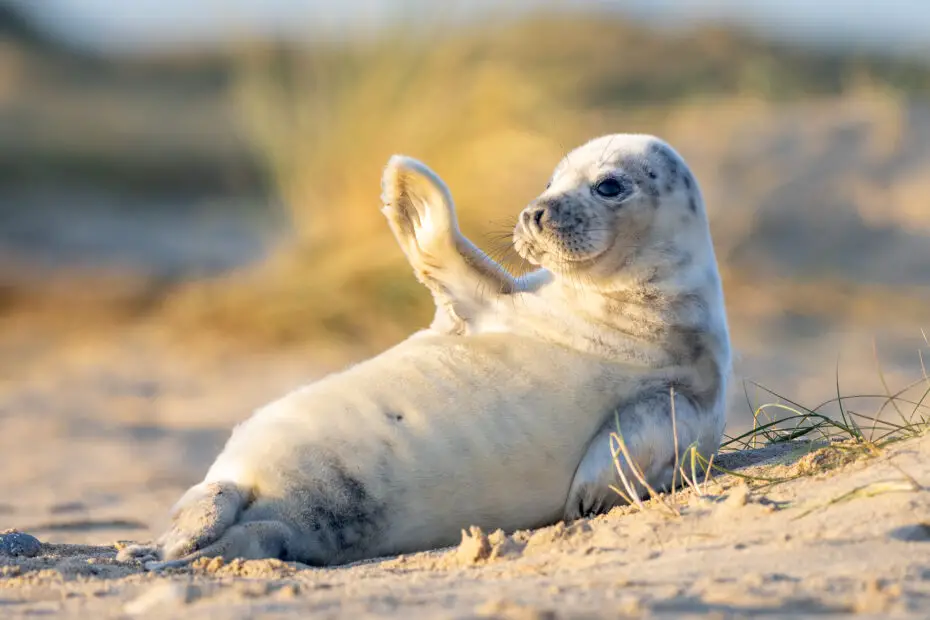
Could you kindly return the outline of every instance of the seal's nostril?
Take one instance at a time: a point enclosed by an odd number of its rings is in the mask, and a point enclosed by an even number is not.
[[[543,229],[543,225],[547,219],[546,207],[531,205],[522,211],[520,218],[523,227],[530,232],[541,232]]]
[[[537,209],[533,215],[533,220],[537,228],[540,229],[542,228],[542,221],[544,212],[543,209]]]

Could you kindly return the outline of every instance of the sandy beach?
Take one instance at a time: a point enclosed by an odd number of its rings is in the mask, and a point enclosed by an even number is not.
[[[240,40],[229,11],[180,2],[235,39],[182,48],[173,42],[137,55],[106,44],[127,28],[95,30],[81,16],[92,2],[0,2],[0,508],[0,619],[43,616],[86,618],[553,618],[819,616],[930,617],[930,324],[930,180],[930,69],[925,58],[867,51],[839,25],[856,7],[826,16],[821,26],[844,46],[823,49],[792,38],[816,23],[822,4],[774,3],[804,26],[779,43],[727,20],[681,29],[641,23],[611,4],[609,11],[496,17],[448,32],[440,27],[451,4],[436,2],[432,23],[424,7],[369,39]],[[729,441],[712,480],[634,508],[529,532],[465,531],[459,546],[328,569],[271,561],[200,561],[187,569],[154,573],[119,552],[129,543],[153,541],[167,526],[169,509],[187,488],[201,480],[236,425],[272,399],[395,343],[433,317],[433,300],[412,274],[379,210],[382,168],[393,152],[419,157],[449,183],[467,236],[510,270],[528,267],[511,245],[515,217],[546,186],[555,165],[574,145],[617,131],[653,133],[667,139],[690,163],[704,198],[725,294],[734,361],[725,432],[732,438],[778,415],[782,433],[757,431],[754,442]],[[188,18],[164,12],[160,26],[172,35],[186,31]],[[875,31],[901,8],[859,13]],[[100,17],[154,19],[128,2],[129,12],[101,9]],[[797,421],[831,431],[829,436],[792,428]],[[66,40],[69,25],[93,48]],[[73,20],[54,12],[73,4]]]
[[[201,477],[235,423],[257,405],[321,372],[308,351],[262,355],[185,356],[182,342],[170,345],[151,328],[138,326],[108,333],[104,344],[99,335],[72,336],[44,349],[39,339],[5,337],[6,359],[19,359],[2,383],[0,515],[3,525],[36,536],[43,544],[35,557],[0,555],[0,615],[10,618],[52,614],[64,617],[239,617],[556,618],[707,615],[718,617],[846,613],[926,615],[930,612],[930,499],[930,437],[894,443],[875,455],[846,445],[823,448],[803,442],[722,457],[720,463],[745,475],[791,481],[772,486],[720,474],[704,486],[676,495],[677,514],[661,502],[615,510],[608,515],[531,532],[469,532],[459,547],[326,570],[276,561],[200,562],[191,569],[150,574],[137,561],[117,561],[118,550],[128,541],[151,541],[165,524],[168,509],[184,489]]]

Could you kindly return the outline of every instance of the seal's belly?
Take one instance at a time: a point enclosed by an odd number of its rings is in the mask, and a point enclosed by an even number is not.
[[[609,381],[616,369],[595,358],[536,341],[491,335],[465,338],[439,337],[410,340],[371,360],[296,391],[262,409],[238,427],[206,479],[231,480],[255,490],[257,495],[281,496],[297,485],[325,492],[333,463],[364,487],[365,497],[384,506],[386,528],[379,553],[396,553],[454,542],[461,528],[471,525],[508,530],[538,526],[559,519],[574,472],[591,438],[621,396],[622,384]]]

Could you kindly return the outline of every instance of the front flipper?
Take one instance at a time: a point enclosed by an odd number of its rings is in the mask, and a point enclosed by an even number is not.
[[[589,445],[573,479],[564,510],[564,521],[569,522],[577,519],[606,513],[615,506],[626,503],[622,496],[611,487],[623,488],[619,480],[610,447],[610,435],[613,430],[611,422],[599,431]]]
[[[568,521],[604,513],[616,506],[626,504],[627,500],[614,489],[619,489],[627,493],[618,473],[618,465],[639,499],[647,496],[647,490],[638,480],[626,458],[611,448],[611,436],[618,432],[618,419],[623,439],[631,458],[648,484],[657,492],[668,491],[671,487],[676,462],[670,394],[655,394],[641,399],[621,409],[617,417],[611,416],[591,441],[573,479],[564,509],[564,519]],[[707,412],[702,413],[685,397],[675,394],[676,427],[678,436],[678,463],[682,463],[691,446],[706,447],[707,438],[700,433],[704,426],[702,416],[710,416]]]
[[[451,194],[443,181],[423,163],[410,157],[394,156],[389,160],[382,179],[382,212],[418,279],[431,290],[437,307],[437,313],[432,328],[443,333],[465,334],[485,307],[486,295],[512,294],[517,288],[515,279],[460,233]]]

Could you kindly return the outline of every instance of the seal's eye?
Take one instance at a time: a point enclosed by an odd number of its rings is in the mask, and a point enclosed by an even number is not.
[[[608,198],[615,198],[626,192],[627,189],[622,182],[614,178],[607,178],[597,183],[594,187],[594,191],[600,196]]]

